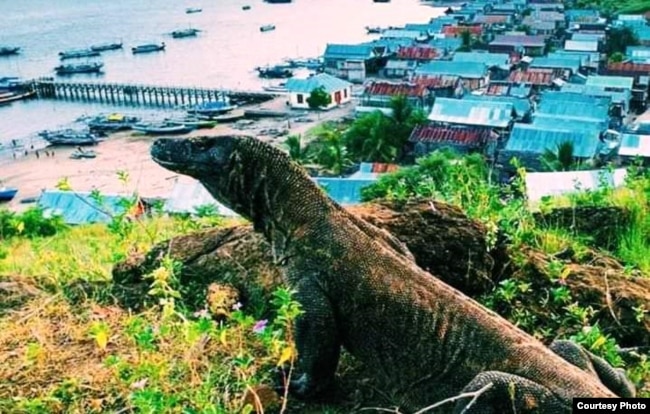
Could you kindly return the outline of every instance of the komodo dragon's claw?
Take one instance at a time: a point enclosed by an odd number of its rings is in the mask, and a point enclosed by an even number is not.
[[[295,379],[291,379],[288,385],[289,393],[294,397],[303,400],[314,400],[326,398],[334,388],[334,382],[320,383],[316,383],[310,379],[307,374],[300,374],[297,378],[294,376]],[[280,395],[284,395],[287,385],[287,380],[289,375],[289,371],[288,367],[277,367],[274,372],[275,382],[274,390]]]

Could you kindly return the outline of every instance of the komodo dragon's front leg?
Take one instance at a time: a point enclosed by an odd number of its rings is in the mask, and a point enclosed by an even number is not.
[[[556,340],[551,344],[549,348],[564,359],[579,368],[591,373],[598,378],[606,387],[619,396],[625,398],[630,398],[635,397],[636,393],[634,384],[627,378],[624,370],[620,368],[615,368],[603,359],[586,350],[585,348],[573,342],[566,340]]]

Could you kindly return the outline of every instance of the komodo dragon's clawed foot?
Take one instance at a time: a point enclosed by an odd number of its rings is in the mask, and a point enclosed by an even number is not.
[[[295,397],[302,400],[312,400],[328,399],[332,394],[335,389],[335,382],[333,378],[328,381],[319,380],[315,381],[307,374],[303,374],[294,379],[291,379],[287,385],[287,380],[289,372],[288,368],[283,367],[277,369],[275,374],[276,380],[275,390],[278,394],[283,395],[287,387],[291,396]]]
[[[564,359],[574,365],[596,376],[606,387],[619,396],[625,398],[633,398],[636,394],[635,386],[627,377],[624,370],[620,368],[615,368],[602,358],[595,355],[587,350],[583,347],[569,340],[556,340],[551,344],[549,348]]]
[[[571,401],[563,402],[556,397],[546,388],[541,385],[522,377],[497,371],[487,371],[478,375],[463,389],[461,393],[477,393],[478,397],[474,400],[470,398],[463,399],[457,402],[453,410],[453,414],[508,414],[512,413],[521,414],[531,413],[544,414],[565,414],[571,412]]]

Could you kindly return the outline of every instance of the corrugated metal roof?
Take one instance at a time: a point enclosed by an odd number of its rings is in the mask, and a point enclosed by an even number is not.
[[[545,37],[540,35],[541,36],[523,35],[497,35],[490,45],[499,46],[517,46],[540,47],[545,47]]]
[[[384,69],[395,70],[414,70],[417,66],[417,62],[413,60],[401,60],[391,59],[386,62]]]
[[[639,63],[629,62],[609,62],[604,73],[608,75],[619,76],[628,76],[633,77],[641,75],[646,75],[650,74],[650,64]]]
[[[507,15],[479,15],[474,18],[473,22],[478,23],[491,25],[496,24],[505,24],[510,22],[511,16]]]
[[[531,111],[531,102],[527,99],[522,99],[512,96],[499,96],[483,95],[465,94],[462,99],[468,100],[479,101],[488,101],[510,103],[512,104],[518,117],[523,117],[527,113]]]
[[[558,50],[548,54],[548,57],[573,57],[580,58],[583,65],[592,64],[597,64],[600,59],[600,54],[597,52],[584,52],[576,51]]]
[[[444,26],[442,29],[442,33],[448,36],[460,36],[464,32],[468,31],[472,34],[477,36],[481,34],[484,29],[480,26],[453,26]]]
[[[607,96],[594,96],[576,93],[561,91],[545,91],[541,96],[541,101],[561,101],[566,102],[568,106],[571,103],[583,103],[590,106],[609,107],[611,104],[611,97]]]
[[[395,29],[391,29],[385,30],[381,33],[381,38],[391,39],[391,38],[414,39],[422,38],[428,34],[426,32],[409,30]]]
[[[423,76],[419,75],[412,78],[412,82],[432,89],[439,88],[456,87],[456,86],[460,79],[458,76],[445,76],[441,75],[437,76]]]
[[[237,214],[214,199],[211,194],[207,191],[199,181],[184,177],[181,179],[177,179],[172,190],[163,207],[163,211],[174,213],[196,213],[196,208],[209,205],[215,207],[219,214],[225,216],[237,216]]]
[[[540,113],[535,113],[532,124],[541,128],[554,128],[560,125],[564,129],[580,131],[587,130],[593,130],[601,132],[606,130],[608,126],[607,120],[603,120],[574,116],[565,116]]]
[[[564,100],[544,100],[543,97],[536,110],[536,113],[559,116],[578,117],[599,120],[604,120],[608,119],[609,105],[603,105],[583,103],[577,104],[578,101]]]
[[[490,130],[485,128],[454,128],[429,125],[419,125],[414,128],[409,138],[409,142],[424,142],[451,143],[472,146],[483,145],[491,138],[492,134]]]
[[[365,86],[364,93],[366,95],[371,95],[394,96],[400,95],[414,97],[422,97],[428,94],[428,89],[424,85],[405,82],[396,83],[384,81],[371,81]]]
[[[348,44],[327,44],[324,55],[324,58],[329,59],[358,59],[363,60],[373,58],[373,50],[372,46],[365,44],[354,45]]]
[[[559,58],[539,57],[535,57],[530,65],[531,68],[554,68],[571,69],[573,73],[578,72],[580,67],[581,63],[580,59],[567,57],[568,58]]]
[[[625,89],[621,92],[613,90],[606,90],[606,88],[602,86],[593,85],[573,84],[567,83],[561,87],[563,91],[582,94],[594,96],[599,96],[603,97],[607,96],[611,98],[612,103],[628,105],[627,104],[631,98],[631,90]]]
[[[474,62],[464,62],[442,61],[433,61],[422,65],[416,69],[416,74],[439,75],[449,75],[467,78],[481,78],[487,75],[487,69],[485,64]]]
[[[462,44],[462,39],[458,37],[436,37],[428,42],[428,44],[436,48],[443,50],[452,51],[458,49]]]
[[[504,151],[519,152],[528,152],[542,155],[547,150],[555,151],[558,146],[565,142],[569,142],[573,143],[574,149],[574,156],[584,158],[592,158],[600,148],[599,131],[578,131],[567,129],[561,129],[561,125],[554,129],[537,127],[533,125],[516,123],[513,128]]]
[[[575,51],[594,52],[598,51],[598,41],[585,41],[569,40],[565,41],[564,49],[568,51]]]
[[[621,142],[618,153],[622,156],[628,156],[633,157],[637,156],[644,157],[650,157],[650,135],[622,134],[621,138]]]
[[[405,47],[400,47],[397,52],[397,57],[401,59],[426,60],[432,60],[439,56],[437,49],[429,46],[409,46]]]
[[[511,72],[508,79],[510,82],[537,85],[552,85],[553,80],[562,78],[564,75],[564,70],[560,69],[536,68],[529,68],[528,70]]]
[[[360,204],[361,200],[361,190],[377,181],[376,179],[368,178],[364,179],[344,178],[329,178],[319,177],[313,179],[317,184],[323,188],[330,198],[342,205]]]
[[[506,53],[495,53],[473,52],[457,52],[452,56],[452,61],[457,62],[469,62],[482,63],[490,67],[495,66],[508,66],[510,61],[510,56]]]
[[[628,46],[626,49],[626,55],[631,58],[633,58],[650,59],[650,47],[644,46]]]
[[[604,34],[598,34],[578,33],[573,33],[571,37],[571,40],[578,41],[595,41],[597,42],[602,40],[606,37],[605,36]]]
[[[44,210],[44,214],[49,215],[61,215],[65,223],[75,225],[93,223],[106,223],[111,221],[113,216],[120,214],[124,211],[124,199],[130,200],[133,195],[101,195],[101,201],[100,203],[87,192],[82,193],[70,191],[46,190],[40,196],[38,200],[38,206]]]
[[[346,89],[351,87],[351,83],[328,74],[324,73],[320,73],[312,76],[306,79],[291,78],[286,81],[285,87],[289,92],[296,93],[304,93],[309,94],[315,89],[322,87],[327,93],[332,93]]]
[[[513,119],[513,112],[514,108],[512,103],[489,101],[475,101],[444,98],[437,98],[428,119],[435,122],[480,126],[499,127],[507,127]]]
[[[538,31],[553,31],[556,27],[556,23],[552,21],[545,21],[528,19],[527,21],[525,18],[523,24],[530,27],[530,29]]]
[[[586,81],[586,85],[591,86],[610,87],[627,89],[631,90],[633,86],[634,79],[632,77],[616,76],[589,76]]]
[[[538,201],[547,196],[557,196],[577,192],[579,188],[582,191],[599,189],[605,183],[611,188],[619,187],[624,185],[627,174],[627,169],[616,169],[612,172],[605,170],[571,171],[561,172],[528,172],[525,176],[525,182],[527,197],[529,201]]]

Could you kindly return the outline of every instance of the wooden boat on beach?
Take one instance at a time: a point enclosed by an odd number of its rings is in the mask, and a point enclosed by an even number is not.
[[[164,121],[172,125],[183,125],[197,129],[202,129],[213,128],[218,122],[209,118],[201,117],[190,117],[178,118],[168,118]]]
[[[182,134],[187,133],[194,129],[194,128],[183,124],[179,125],[168,122],[164,122],[160,123],[142,123],[133,125],[132,129],[136,131],[142,132],[146,134],[154,135],[177,134]]]
[[[128,116],[117,113],[113,113],[106,115],[100,115],[89,120],[88,125],[91,131],[113,132],[127,130],[131,129],[134,124],[140,122],[140,118],[133,116]]]
[[[191,7],[186,9],[186,14],[189,14],[198,13],[202,12],[202,8]]]
[[[100,53],[97,51],[89,49],[74,49],[76,50],[71,50],[59,52],[59,58],[62,60],[76,58],[95,57],[100,56]]]
[[[0,202],[8,202],[12,200],[14,198],[18,191],[18,189],[14,187],[10,187],[2,186],[4,187],[0,187]]]
[[[99,52],[115,50],[122,49],[123,47],[123,43],[121,42],[119,43],[111,43],[99,44],[91,46],[90,49],[93,51]]]
[[[147,53],[160,51],[164,51],[165,47],[165,43],[161,42],[160,44],[153,43],[149,44],[138,45],[138,46],[132,48],[132,54]]]
[[[226,96],[223,99],[215,101],[205,102],[201,104],[195,106],[187,112],[200,115],[204,115],[211,116],[226,113],[236,108],[236,105],[231,105],[230,101]]]
[[[275,25],[271,24],[267,24],[269,25],[264,25],[260,27],[260,31],[262,32],[266,32],[275,30],[276,29]]]
[[[74,159],[91,159],[96,158],[96,154],[94,150],[84,150],[80,147],[70,154],[69,158]]]
[[[100,141],[99,137],[95,134],[88,132],[69,129],[63,129],[65,130],[53,131],[45,130],[38,133],[37,135],[52,145],[74,145],[78,146],[83,145],[97,145]]]
[[[56,75],[64,75],[84,73],[100,73],[102,68],[104,64],[100,62],[91,62],[93,63],[76,64],[72,64],[62,65],[55,67]]]
[[[16,47],[0,46],[0,56],[9,56],[18,54],[21,48],[20,47]]]

